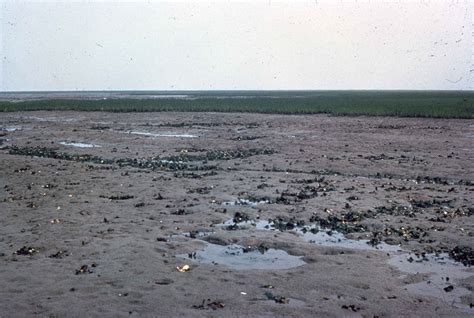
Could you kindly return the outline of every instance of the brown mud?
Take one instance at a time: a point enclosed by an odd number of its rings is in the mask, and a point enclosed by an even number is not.
[[[0,316],[178,316],[252,316],[334,317],[433,316],[468,317],[474,315],[474,146],[474,124],[473,120],[307,116],[207,113],[180,113],[21,112],[1,114],[0,121],[0,220],[2,225],[0,240]]]

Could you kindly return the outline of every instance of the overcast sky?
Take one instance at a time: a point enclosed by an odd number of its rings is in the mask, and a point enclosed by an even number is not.
[[[121,3],[106,1],[1,1],[0,32],[0,90],[144,90],[275,89],[474,89],[474,1],[314,1],[253,1],[249,2],[221,1],[208,2],[136,1]]]

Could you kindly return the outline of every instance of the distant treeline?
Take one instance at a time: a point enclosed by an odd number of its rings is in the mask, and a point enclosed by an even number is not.
[[[328,114],[338,116],[357,116],[361,115],[372,116],[426,117],[447,118],[474,118],[474,92],[468,91],[357,91],[294,92],[266,92],[259,95],[258,91],[251,94],[222,93],[192,94],[187,98],[119,98],[97,99],[48,99],[17,101],[0,101],[0,110],[5,112],[18,111],[49,110],[101,111],[124,112],[176,111],[203,112],[243,112],[289,114]]]

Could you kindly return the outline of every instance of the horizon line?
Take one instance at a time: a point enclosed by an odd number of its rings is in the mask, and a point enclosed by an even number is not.
[[[141,89],[123,89],[119,90],[22,90],[0,91],[0,94],[25,93],[104,93],[109,92],[113,93],[130,92],[154,92],[158,93],[165,92],[181,93],[188,92],[242,92],[332,92],[330,91],[339,92],[359,92],[363,91],[382,92],[474,92],[474,89],[215,89],[211,90],[199,89],[166,90]]]

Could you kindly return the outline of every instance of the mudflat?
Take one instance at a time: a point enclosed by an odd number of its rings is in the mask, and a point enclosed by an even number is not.
[[[0,114],[0,234],[0,316],[88,316],[95,317],[164,316],[247,317],[434,316],[471,317],[474,313],[474,147],[474,121],[465,119],[446,119],[378,117],[348,117],[214,113],[122,113],[65,111],[61,112],[16,112]]]

